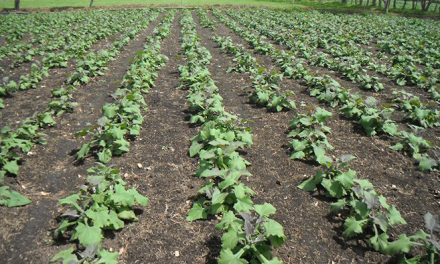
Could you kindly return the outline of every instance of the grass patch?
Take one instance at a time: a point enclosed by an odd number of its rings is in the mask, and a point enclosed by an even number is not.
[[[123,1],[119,0],[94,0],[94,6],[111,6],[132,5],[147,6],[151,5],[156,6],[162,5],[164,6],[168,5],[181,6],[196,6],[219,5],[243,5],[264,7],[283,8],[291,8],[295,6],[292,1],[284,0],[127,0]],[[41,8],[64,7],[87,7],[91,1],[88,0],[21,0],[21,8]],[[0,0],[0,8],[13,8],[14,4],[14,0]]]

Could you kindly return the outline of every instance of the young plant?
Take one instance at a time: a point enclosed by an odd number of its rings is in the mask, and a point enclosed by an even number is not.
[[[101,250],[101,244],[106,230],[116,231],[124,227],[124,221],[136,221],[137,219],[133,209],[136,205],[146,206],[148,202],[148,198],[140,194],[134,189],[127,189],[126,184],[120,175],[119,170],[101,165],[88,169],[86,183],[79,192],[64,198],[59,201],[60,205],[65,206],[66,209],[59,219],[60,223],[58,227],[54,230],[54,237],[57,239],[67,239],[77,243],[77,249],[70,248],[59,253],[52,258],[52,261],[64,260],[62,262],[73,260],[79,261],[78,257],[83,261],[90,259],[111,257],[107,254],[111,254],[112,260],[116,261],[118,254],[106,252]]]
[[[284,234],[283,227],[277,222],[268,217],[274,214],[276,210],[271,204],[266,203],[259,205],[254,205],[251,211],[240,213],[238,218],[234,213],[230,211],[225,214],[219,224],[216,225],[216,228],[222,230],[224,233],[222,237],[222,247],[219,260],[219,264],[241,263],[243,264],[248,263],[277,264],[283,263],[277,258],[272,256],[272,248],[277,247],[283,244],[286,238]]]
[[[324,168],[320,170],[312,177],[302,182],[298,187],[306,191],[310,191],[323,190],[326,195],[336,200],[331,205],[332,212],[342,212],[345,218],[343,236],[347,238],[351,238],[355,236],[373,234],[369,239],[369,243],[375,250],[386,254],[393,255],[401,253],[408,253],[413,243],[407,235],[400,235],[398,239],[394,241],[389,241],[388,231],[396,225],[407,224],[398,211],[394,206],[388,204],[385,197],[377,193],[372,185],[368,180],[362,179],[357,179],[355,171],[348,168],[348,163],[355,158],[350,155],[345,155],[335,161],[331,161],[324,164]]]
[[[293,139],[290,143],[292,150],[292,154],[289,156],[293,159],[307,159],[312,158],[321,164],[325,163],[331,160],[328,156],[325,155],[326,150],[330,150],[334,148],[328,142],[326,134],[330,133],[331,129],[324,124],[332,115],[331,113],[321,108],[317,108],[314,112],[306,115],[304,114],[299,114],[291,121],[290,128],[291,130],[287,136]]]

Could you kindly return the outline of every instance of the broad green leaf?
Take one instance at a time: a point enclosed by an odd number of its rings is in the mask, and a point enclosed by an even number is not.
[[[290,156],[291,159],[301,159],[305,158],[306,155],[305,154],[303,151],[297,151],[293,153]]]
[[[7,172],[13,175],[17,175],[19,170],[19,166],[17,162],[17,160],[12,160],[10,161],[9,161],[3,165],[3,169]]]
[[[117,264],[119,255],[118,252],[110,252],[106,250],[101,250],[99,253],[99,258],[96,263],[97,264]]]
[[[388,255],[394,255],[404,253],[408,253],[411,249],[412,243],[410,239],[405,235],[407,234],[403,234],[399,236],[398,240],[392,241],[394,242],[390,242],[380,251]]]
[[[382,129],[384,132],[392,136],[396,136],[398,133],[398,125],[394,122],[388,121],[383,124]]]
[[[99,161],[105,164],[109,162],[111,162],[110,161],[112,157],[112,151],[110,149],[106,148],[103,149],[103,150],[97,153]]]
[[[142,206],[147,206],[149,202],[149,198],[139,193],[136,189],[132,188],[128,190],[128,193],[131,194],[134,199],[136,203]]]
[[[31,200],[30,200],[21,194],[17,192],[12,190],[7,186],[4,186],[0,187],[0,206],[13,207],[23,206],[31,203]]]
[[[344,225],[344,229],[343,236],[349,238],[359,234],[362,234],[364,224],[368,221],[366,220],[357,220],[353,217],[349,217],[345,220]]]
[[[222,241],[222,248],[225,249],[233,249],[237,246],[239,239],[238,233],[234,230],[233,229],[229,229],[228,231],[223,234],[221,239]]]
[[[118,218],[125,220],[135,221],[138,220],[134,212],[135,211],[129,210],[124,210],[118,213]]]
[[[347,204],[347,203],[345,199],[339,199],[337,202],[331,203],[331,212],[337,212],[343,209]]]
[[[109,220],[110,216],[107,208],[103,207],[96,208],[92,207],[86,211],[86,216],[90,219],[92,220],[93,225],[100,228],[107,227]]]
[[[223,216],[221,220],[216,226],[217,229],[226,230],[230,229],[231,228],[235,230],[240,230],[241,228],[241,219],[237,218],[233,212],[234,211],[227,211],[227,212],[223,214]]]
[[[438,165],[437,161],[433,159],[426,155],[422,155],[419,159],[419,163],[418,166],[420,170],[425,172],[428,171],[432,170],[432,168],[437,166]]]
[[[111,210],[109,213],[108,224],[108,226],[114,230],[118,230],[124,227],[125,225],[124,221],[121,220],[118,215],[115,211]]]
[[[86,143],[82,145],[79,151],[78,151],[76,155],[78,160],[83,160],[89,152],[90,150],[90,143]]]
[[[77,227],[75,228],[75,232],[74,239],[78,239],[80,244],[84,246],[97,245],[101,242],[103,237],[102,232],[100,228],[95,226],[89,226],[82,223],[78,223]]]
[[[394,150],[395,151],[400,151],[404,149],[404,147],[402,143],[396,143],[396,144],[390,147],[390,149]]]
[[[406,222],[402,217],[400,213],[396,208],[395,206],[391,206],[391,207],[388,213],[389,224],[392,226],[402,224],[406,224]]]
[[[329,157],[325,155],[325,148],[321,146],[313,146],[313,150],[316,157],[316,161],[320,164],[324,165],[332,162],[332,159]]]
[[[324,178],[324,174],[322,171],[318,171],[315,176],[311,177],[300,184],[299,183],[298,188],[302,189],[302,190],[310,192],[315,191],[317,187],[317,185],[321,184],[321,183]]]
[[[276,247],[281,245],[284,241],[286,237],[285,238],[284,231],[282,225],[275,221],[275,220],[270,219],[266,220],[263,224],[265,231],[265,236],[270,239],[272,244]]]
[[[44,125],[47,125],[51,126],[56,124],[56,123],[52,116],[49,112],[45,112],[41,115],[40,120]]]
[[[254,206],[255,211],[260,215],[260,216],[267,217],[275,213],[276,211],[276,210],[274,206],[268,203],[263,203],[265,204],[259,205],[259,204]]]
[[[190,157],[193,157],[198,154],[201,149],[203,148],[203,144],[201,144],[194,140],[194,142],[193,140],[191,146],[189,150]]]
[[[80,207],[77,202],[80,198],[79,194],[75,193],[67,197],[60,199],[59,202],[60,205],[70,205],[74,207],[74,208],[80,212],[84,211]]]
[[[205,208],[203,207],[203,203],[202,201],[198,201],[196,202],[195,202],[190,210],[186,219],[188,220],[186,221],[193,221],[201,219],[206,219],[207,217],[207,212]]]
[[[213,205],[218,204],[223,204],[225,200],[228,195],[228,193],[223,193],[217,188],[215,188],[213,193],[212,194],[212,198],[211,200]]]
[[[238,212],[249,212],[251,211],[253,207],[253,203],[252,199],[248,196],[242,198],[238,198],[236,202],[233,207]]]
[[[200,175],[200,177],[207,177],[220,176],[224,174],[226,172],[223,170],[218,169],[220,168],[215,167],[214,168],[206,170],[203,171]]]
[[[350,169],[349,170],[338,175],[334,178],[337,181],[341,183],[346,190],[351,189],[354,183],[354,180],[356,176],[356,172]]]
[[[50,263],[55,263],[61,261],[62,261],[63,264],[74,264],[79,263],[79,261],[77,257],[74,253],[75,249],[72,247],[69,248],[58,252],[55,256],[54,255],[50,261]]]
[[[315,114],[314,114],[317,120],[317,121],[321,123],[325,121],[330,117],[332,116],[332,113],[329,112],[322,108],[318,107],[315,112]]]
[[[322,180],[321,185],[325,188],[328,193],[329,196],[332,197],[336,198],[340,198],[345,195],[346,192],[342,184],[336,181],[330,179],[326,179],[326,178]]]

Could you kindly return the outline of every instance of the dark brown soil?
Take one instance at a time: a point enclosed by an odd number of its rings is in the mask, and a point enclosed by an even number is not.
[[[139,222],[124,229],[118,236],[117,248],[122,249],[122,263],[204,263],[210,255],[210,242],[214,230],[213,225],[208,222],[189,223],[186,219],[186,215],[192,203],[192,198],[201,184],[193,175],[196,169],[196,160],[187,156],[190,138],[197,133],[197,129],[189,127],[187,121],[185,91],[179,89],[179,80],[178,65],[184,63],[180,54],[180,28],[179,24],[180,14],[175,19],[171,34],[162,45],[162,52],[170,58],[164,68],[160,70],[156,85],[146,97],[149,108],[145,116],[146,121],[140,136],[133,145],[129,153],[115,162],[128,174],[127,178],[135,184],[142,193],[146,193],[150,200],[150,205],[139,218]]]
[[[252,130],[254,145],[246,150],[245,158],[251,162],[250,171],[254,176],[242,180],[255,191],[254,202],[259,203],[270,202],[278,209],[274,218],[283,225],[288,241],[274,253],[286,263],[396,263],[393,259],[370,250],[362,239],[344,240],[341,235],[341,218],[329,214],[329,200],[303,191],[295,187],[304,179],[313,175],[318,168],[315,163],[290,160],[287,133],[290,120],[299,112],[304,113],[317,106],[324,107],[334,114],[328,124],[333,129],[328,141],[336,148],[331,153],[334,157],[349,153],[358,158],[351,164],[361,178],[369,179],[384,196],[400,210],[408,224],[391,233],[412,233],[423,226],[423,213],[440,211],[440,188],[439,173],[418,173],[410,157],[389,150],[390,139],[363,136],[355,124],[338,116],[337,111],[319,103],[316,99],[309,96],[304,85],[298,81],[286,79],[281,82],[282,89],[294,91],[298,111],[272,113],[248,103],[248,94],[252,89],[248,74],[227,73],[226,69],[232,66],[232,58],[222,52],[210,38],[214,35],[212,30],[200,27],[198,17],[194,15],[201,42],[213,54],[209,69],[223,97],[226,110],[241,117]],[[191,223],[186,221],[186,216],[202,181],[193,176],[198,162],[187,154],[191,137],[196,135],[198,128],[190,126],[187,120],[186,91],[178,89],[179,83],[178,66],[185,63],[180,53],[180,12],[177,13],[170,36],[162,42],[162,52],[170,59],[160,72],[155,85],[145,97],[148,107],[140,136],[131,142],[130,152],[112,160],[112,164],[120,168],[125,179],[141,193],[149,196],[150,202],[146,208],[141,208],[138,222],[129,224],[121,231],[110,235],[105,241],[105,247],[120,252],[120,263],[216,263],[220,248],[220,233],[215,229],[216,219]],[[8,183],[32,199],[33,204],[20,208],[0,208],[2,223],[0,227],[0,263],[47,263],[54,254],[68,245],[54,244],[49,231],[56,226],[55,218],[59,213],[58,199],[76,191],[84,181],[85,170],[94,164],[92,157],[81,165],[74,165],[71,152],[80,147],[83,140],[75,137],[74,133],[100,118],[102,105],[112,100],[110,96],[120,83],[136,52],[142,49],[146,37],[157,23],[157,19],[150,27],[124,49],[115,61],[111,62],[105,75],[74,92],[75,99],[79,104],[74,113],[61,116],[56,127],[46,130],[48,140],[47,145],[36,146],[26,158],[16,182],[8,177]],[[234,42],[244,44],[243,40],[218,22],[215,34],[233,37]],[[278,69],[268,56],[255,55],[259,63],[270,69]],[[30,107],[39,107],[40,101],[27,98]]]

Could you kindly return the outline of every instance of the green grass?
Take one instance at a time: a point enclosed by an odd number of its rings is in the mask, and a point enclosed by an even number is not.
[[[260,6],[278,8],[291,8],[296,6],[290,0],[122,0],[94,0],[94,6],[107,6],[130,5],[170,5],[181,6],[218,5],[239,5]],[[84,7],[89,5],[89,0],[21,0],[21,8],[40,8],[63,7]],[[13,8],[14,0],[0,0],[0,8]]]
[[[177,7],[217,5],[234,5],[277,8],[290,9],[312,9],[333,12],[358,13],[383,13],[383,9],[378,7],[353,5],[349,3],[350,4],[344,5],[338,0],[94,0],[94,6],[134,6],[172,6]],[[90,0],[21,0],[21,8],[42,8],[65,7],[87,7]],[[438,17],[440,13],[428,12],[423,12],[420,10],[411,10],[411,4],[409,1],[405,10],[399,9],[403,4],[403,0],[398,0],[398,9],[390,9],[390,12],[396,15]],[[7,8],[13,8],[14,0],[0,0],[0,9]],[[430,10],[434,10],[434,5],[432,5]],[[420,5],[417,7],[420,9]]]

